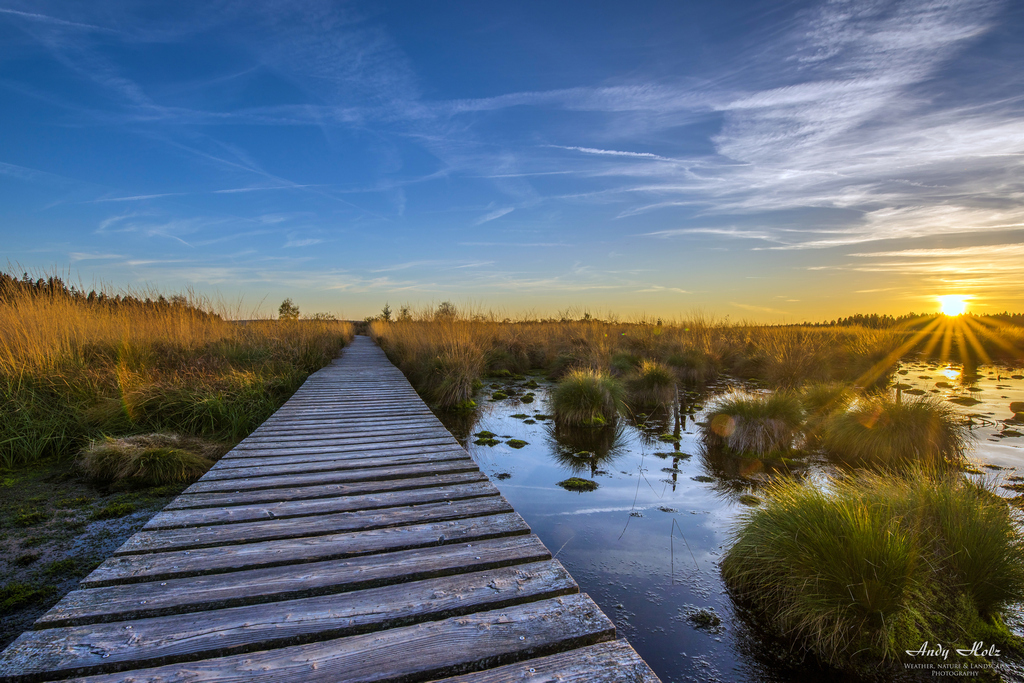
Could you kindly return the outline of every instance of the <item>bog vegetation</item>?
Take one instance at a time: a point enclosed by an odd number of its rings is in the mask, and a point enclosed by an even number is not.
[[[509,321],[489,315],[462,315],[447,303],[442,308],[369,320],[371,334],[426,398],[442,409],[468,409],[483,378],[542,372],[554,381],[549,408],[556,420],[552,432],[568,450],[555,458],[576,474],[589,468],[565,435],[591,439],[608,436],[619,414],[643,415],[661,405],[689,405],[696,388],[724,374],[747,385],[711,401],[700,429],[707,452],[741,463],[770,458],[783,474],[790,463],[811,452],[825,455],[841,466],[830,482],[781,476],[756,497],[744,496],[753,507],[741,518],[721,570],[731,594],[778,634],[827,663],[846,669],[892,660],[925,641],[971,645],[974,639],[1018,649],[1021,642],[1003,624],[1009,607],[1024,601],[1024,538],[1004,499],[964,475],[971,434],[967,421],[946,402],[892,387],[901,358],[911,355],[974,365],[996,359],[1022,362],[1024,333],[1013,316],[973,317],[909,316],[904,320],[863,317],[825,325],[785,326],[729,325],[698,316],[686,320],[624,323],[583,318],[542,321]],[[573,477],[557,485],[576,491],[589,481]]]
[[[90,442],[104,443],[104,437],[152,433],[191,435],[222,442],[239,441],[271,414],[313,372],[334,358],[353,331],[348,323],[326,320],[268,320],[237,324],[214,313],[208,303],[195,297],[79,292],[56,279],[0,278],[0,414],[0,466],[10,468],[32,464],[49,457],[71,460]],[[170,472],[193,467],[179,462]],[[164,451],[190,450],[165,446]],[[151,471],[156,461],[150,456]]]
[[[723,578],[736,599],[749,604],[781,635],[789,637],[830,664],[846,667],[897,660],[904,650],[917,648],[922,642],[941,643],[948,648],[970,648],[975,640],[1017,649],[1019,643],[1002,621],[1006,608],[1024,599],[1024,538],[1006,503],[991,491],[957,475],[921,468],[902,478],[861,472],[818,488],[783,478],[766,489],[762,506],[748,510],[722,563]]]

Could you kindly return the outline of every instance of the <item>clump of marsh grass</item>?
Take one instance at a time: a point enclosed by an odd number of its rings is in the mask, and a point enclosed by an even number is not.
[[[710,413],[702,429],[702,435],[706,444],[713,448],[722,448],[741,455],[762,458],[769,458],[784,455],[791,451],[802,427],[804,416],[803,406],[795,394],[783,391],[764,394],[755,394],[739,391],[734,391],[722,399]]]
[[[102,483],[120,483],[149,486],[191,482],[203,475],[224,451],[223,445],[197,438],[167,433],[155,433],[118,438],[108,437],[92,442],[82,451],[78,464],[89,477]]]
[[[670,353],[666,359],[666,364],[674,370],[683,382],[692,385],[701,385],[715,378],[719,374],[715,361],[706,353],[694,348],[677,349]]]
[[[556,422],[566,425],[577,425],[602,426],[614,420],[622,408],[624,391],[621,384],[604,372],[583,368],[570,371],[556,386],[551,393],[551,405]]]
[[[723,578],[735,598],[752,605],[780,635],[791,639],[826,662],[841,668],[895,659],[903,650],[916,648],[924,641],[951,643],[980,639],[1020,645],[1002,623],[1001,616],[1010,605],[1024,600],[1024,540],[1005,503],[987,489],[958,476],[916,469],[911,477],[894,477],[864,472],[844,480],[832,480],[823,489],[780,478],[762,490],[763,504],[745,511],[722,563]]]
[[[638,367],[635,374],[625,381],[631,405],[638,407],[648,407],[658,405],[668,405],[675,397],[675,378],[671,370],[664,365],[655,361],[645,360]]]
[[[804,408],[806,417],[804,427],[805,436],[808,442],[817,443],[822,429],[827,421],[833,414],[847,409],[856,397],[856,393],[852,387],[846,384],[834,382],[817,382],[804,386],[799,393],[799,398]]]
[[[963,465],[971,437],[970,429],[951,406],[931,397],[898,400],[889,394],[878,394],[860,399],[848,410],[835,413],[825,421],[821,431],[821,445],[829,455],[850,464],[890,467],[902,467],[914,463],[935,467]]]

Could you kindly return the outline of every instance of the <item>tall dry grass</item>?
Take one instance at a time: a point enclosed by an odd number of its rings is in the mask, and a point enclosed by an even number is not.
[[[203,300],[147,301],[132,297],[122,300],[92,301],[60,291],[13,289],[0,296],[0,402],[4,418],[0,425],[0,466],[12,467],[31,463],[45,456],[67,456],[88,440],[103,435],[166,430],[227,440],[241,439],[274,411],[312,372],[329,362],[352,336],[351,324],[331,321],[260,321],[241,324],[222,319]]]
[[[905,341],[903,333],[859,328],[780,327],[730,324],[699,316],[666,324],[613,322],[588,319],[569,321],[507,321],[492,315],[477,315],[471,318],[448,315],[440,317],[428,310],[415,317],[391,322],[371,321],[369,332],[426,397],[445,409],[466,403],[472,395],[473,380],[484,376],[541,371],[558,379],[574,369],[606,370],[634,385],[642,384],[643,365],[669,368],[681,384],[701,384],[725,372],[776,387],[795,387],[807,382],[843,381],[851,384],[867,377],[870,383],[889,379],[899,358],[892,355]]]

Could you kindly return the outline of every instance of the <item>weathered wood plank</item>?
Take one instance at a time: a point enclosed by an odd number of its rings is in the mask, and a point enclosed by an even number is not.
[[[202,526],[248,521],[312,516],[321,514],[395,507],[500,495],[498,489],[489,482],[478,482],[469,484],[378,493],[351,496],[292,501],[196,510],[164,510],[153,517],[143,526],[144,530]]]
[[[375,492],[397,491],[483,481],[487,480],[485,475],[477,470],[450,474],[437,473],[419,477],[384,480],[374,480],[349,483],[302,486],[289,488],[267,489],[240,492],[183,494],[170,503],[165,509],[169,510],[254,504],[353,495]]]
[[[574,683],[661,683],[658,677],[628,643],[622,639],[579,648],[550,656],[531,659],[483,671],[436,680],[432,683],[509,683],[515,681]]]
[[[550,561],[424,580],[351,592],[186,614],[74,627],[62,627],[24,633],[0,657],[0,676],[23,680],[99,673],[208,658],[317,641],[468,614],[480,610],[489,610],[579,592],[575,582],[557,561]]]
[[[311,683],[345,681],[349,683],[420,680],[447,674],[478,669],[614,639],[614,626],[587,595],[577,594],[371,633],[267,651],[209,659],[182,665],[171,665],[78,679],[83,683],[168,683],[174,681],[208,681],[264,683],[285,683],[292,681]]]
[[[455,520],[300,538],[250,543],[237,546],[229,553],[217,548],[117,556],[109,558],[79,583],[83,587],[88,587],[146,581],[159,581],[168,578],[192,576],[260,567],[278,566],[291,563],[317,561],[454,543],[473,542],[477,540],[530,533],[529,527],[517,513]]]
[[[340,483],[417,477],[432,474],[477,471],[477,465],[470,459],[463,459],[424,464],[415,464],[402,467],[364,469],[349,471],[319,473],[304,475],[290,475],[270,477],[258,477],[250,479],[234,479],[223,481],[207,481],[201,480],[186,489],[186,493],[220,492],[289,487],[328,483]]]
[[[370,443],[380,441],[404,441],[433,439],[445,437],[453,439],[450,433],[438,424],[422,429],[395,429],[391,428],[367,432],[349,434],[340,430],[332,433],[293,437],[252,437],[242,441],[232,450],[237,451],[254,450],[268,448],[289,448],[307,445],[328,445],[341,442],[360,443]]]
[[[419,445],[451,445],[461,447],[452,436],[442,436],[434,438],[419,438],[413,437],[402,439],[392,437],[371,439],[364,442],[339,440],[335,442],[322,445],[316,444],[308,444],[270,448],[264,447],[259,448],[235,449],[229,454],[231,458],[272,455],[273,456],[309,454],[354,452],[368,448],[376,448],[413,447]]]
[[[291,599],[360,589],[546,560],[552,556],[537,536],[530,534],[354,557],[349,559],[323,561],[176,579],[73,590],[36,622],[35,629],[126,620]]]
[[[432,522],[508,513],[514,509],[501,495],[425,504],[406,507],[365,510],[280,519],[263,520],[178,529],[141,530],[132,536],[113,553],[117,556],[169,551],[219,547],[225,553],[235,552],[238,544],[293,538],[305,538],[351,531],[403,526],[420,522]]]
[[[406,429],[437,426],[441,424],[436,418],[424,416],[412,416],[414,417],[373,421],[363,420],[341,423],[333,420],[329,421],[317,421],[299,425],[285,423],[258,428],[246,438],[275,436],[304,435],[314,435],[326,433],[352,433],[357,434],[369,431],[378,431],[386,429]]]
[[[278,444],[287,445],[313,441],[340,439],[355,441],[364,441],[382,437],[390,438],[409,435],[418,438],[435,438],[439,435],[451,437],[450,433],[439,423],[425,421],[415,425],[388,425],[383,427],[356,429],[345,429],[333,428],[307,434],[252,434],[239,443],[235,448],[268,447]]]
[[[284,464],[272,464],[254,463],[247,467],[227,467],[210,469],[201,480],[206,482],[226,480],[332,471],[360,470],[426,463],[438,463],[448,461],[461,460],[470,458],[467,452],[460,448],[453,448],[445,451],[424,453],[413,453],[352,459],[348,458],[339,458],[327,460],[303,461]]]
[[[426,453],[439,453],[457,451],[467,452],[460,446],[454,446],[450,444],[437,444],[428,446],[415,446],[403,448],[364,448],[333,453],[293,454],[281,456],[252,456],[222,459],[216,463],[215,467],[219,470],[235,468],[243,468],[302,462],[318,462],[342,459],[347,460],[358,460],[364,458],[374,458]]]

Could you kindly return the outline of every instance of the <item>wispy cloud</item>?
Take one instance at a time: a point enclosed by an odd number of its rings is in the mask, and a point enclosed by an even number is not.
[[[104,260],[123,259],[126,257],[120,254],[104,253],[71,252],[67,255],[72,262],[87,260]]]
[[[505,207],[494,210],[475,220],[472,224],[475,227],[502,217],[514,211],[514,207]]]

